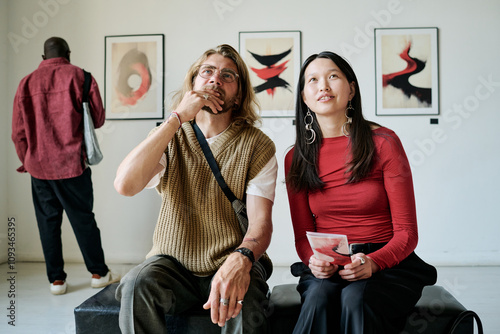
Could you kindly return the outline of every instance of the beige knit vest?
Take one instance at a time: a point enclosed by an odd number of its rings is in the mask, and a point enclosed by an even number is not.
[[[208,164],[190,123],[186,122],[173,138],[166,150],[168,165],[165,174],[157,188],[162,197],[162,204],[153,238],[153,247],[146,257],[160,254],[173,256],[185,267],[195,275],[206,276],[215,273],[227,257],[242,241],[243,237],[234,211],[229,201],[220,188]],[[251,126],[240,126],[233,124],[222,133],[210,147],[225,180],[229,187],[238,198],[243,199],[249,181],[255,177],[275,153],[274,143],[260,130]]]

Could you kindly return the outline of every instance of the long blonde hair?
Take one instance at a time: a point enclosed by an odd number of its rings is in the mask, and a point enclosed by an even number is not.
[[[182,88],[176,92],[173,98],[172,107],[173,111],[177,108],[185,94],[193,89],[195,79],[198,74],[199,67],[205,62],[207,58],[214,54],[218,54],[230,59],[235,63],[238,73],[238,94],[241,98],[241,104],[238,110],[232,112],[233,121],[242,124],[256,125],[260,120],[259,111],[260,107],[258,103],[252,86],[250,80],[248,69],[238,52],[231,46],[227,44],[222,44],[213,49],[207,50],[191,67],[186,74]]]

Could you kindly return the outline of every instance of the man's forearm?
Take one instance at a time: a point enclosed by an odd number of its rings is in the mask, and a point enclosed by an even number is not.
[[[249,222],[248,230],[244,237],[242,242],[239,247],[249,248],[254,254],[255,260],[258,260],[267,249],[271,241],[273,228],[272,223],[272,210],[273,202],[268,199],[259,196],[251,195],[247,195],[247,211]]]

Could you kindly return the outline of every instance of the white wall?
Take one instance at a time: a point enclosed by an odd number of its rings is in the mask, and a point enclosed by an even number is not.
[[[356,2],[322,0],[304,2],[299,0],[274,1],[212,0],[173,1],[147,0],[140,1],[58,0],[10,0],[8,31],[23,36],[23,25],[41,20],[23,44],[9,48],[7,99],[2,99],[2,118],[11,121],[11,103],[18,81],[40,64],[43,42],[50,36],[61,36],[67,40],[72,50],[72,62],[93,72],[104,95],[104,36],[115,35],[165,33],[165,89],[167,105],[174,90],[178,89],[189,66],[206,49],[226,42],[238,48],[238,31],[302,30],[302,59],[321,50],[332,50],[346,55],[357,72],[362,92],[365,116],[395,130],[400,136],[412,163],[416,193],[420,233],[419,254],[433,264],[500,264],[498,236],[500,232],[500,222],[495,208],[500,197],[499,167],[497,125],[500,121],[500,70],[499,66],[500,44],[495,32],[500,31],[498,17],[500,2],[493,0],[482,0],[473,4],[468,1],[385,1],[379,0]],[[373,29],[379,27],[439,27],[440,93],[441,114],[438,125],[430,125],[429,116],[375,117]],[[104,248],[109,262],[140,262],[150,248],[160,200],[154,191],[146,191],[132,198],[121,197],[115,191],[112,184],[117,166],[130,149],[145,137],[156,121],[143,120],[139,121],[107,121],[106,127],[99,131],[105,158],[93,171],[95,194],[95,211],[102,235]],[[297,259],[284,187],[282,165],[284,150],[293,143],[294,130],[290,119],[265,119],[264,130],[276,141],[280,171],[274,215],[274,236],[269,253],[277,265],[288,265]],[[13,147],[9,142],[7,153],[8,212],[18,219],[18,260],[43,260],[31,201],[29,176],[16,174],[19,163]],[[63,237],[66,261],[81,261],[81,257],[69,224],[65,221]],[[433,131],[441,131],[439,136],[433,135]],[[486,88],[484,81],[492,82]]]

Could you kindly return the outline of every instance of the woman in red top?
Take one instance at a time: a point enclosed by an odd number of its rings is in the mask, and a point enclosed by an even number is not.
[[[435,268],[422,261],[414,252],[418,239],[415,204],[410,166],[400,140],[393,131],[363,119],[358,81],[351,67],[342,57],[329,51],[311,56],[305,61],[300,72],[296,108],[296,142],[285,158],[286,181],[297,252],[302,262],[292,265],[292,273],[300,278],[298,289],[302,298],[302,308],[294,333],[399,333],[404,327],[408,315],[420,297],[424,286],[434,284],[437,276]],[[313,253],[306,236],[307,231],[347,235],[351,262],[343,266],[318,259]]]

